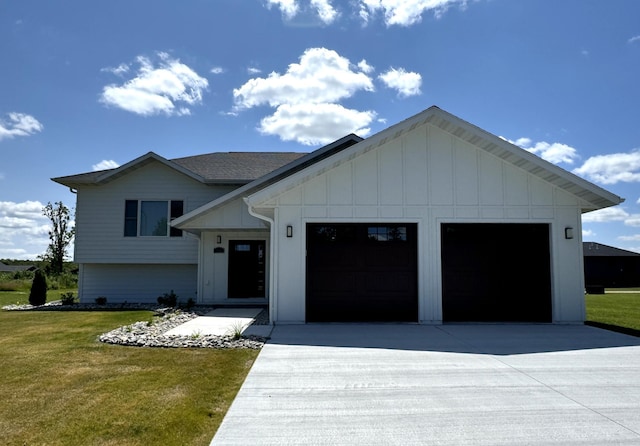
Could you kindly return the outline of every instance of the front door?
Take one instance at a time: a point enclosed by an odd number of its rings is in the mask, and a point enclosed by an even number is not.
[[[263,240],[231,240],[229,246],[228,287],[228,298],[265,298],[265,264],[266,259],[265,250],[266,242]]]

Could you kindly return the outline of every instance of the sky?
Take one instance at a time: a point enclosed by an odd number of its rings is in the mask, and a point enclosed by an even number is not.
[[[152,151],[168,159],[220,151],[311,151],[352,132],[365,138],[434,105],[519,146],[626,199],[623,205],[583,214],[583,239],[640,252],[640,0],[182,0],[112,0],[94,3],[83,0],[0,0],[0,259],[34,259],[47,249],[49,221],[40,212],[49,201],[75,208],[75,195],[51,178],[116,167]]]

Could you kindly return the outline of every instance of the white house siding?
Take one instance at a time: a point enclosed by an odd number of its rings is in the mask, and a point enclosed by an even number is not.
[[[435,126],[424,124],[367,152],[347,157],[340,154],[323,161],[327,168],[319,175],[305,178],[298,186],[259,204],[263,207],[275,207],[275,241],[278,251],[272,314],[275,321],[297,323],[305,321],[305,258],[306,222],[409,222],[418,224],[419,318],[423,323],[438,323],[442,321],[440,245],[440,224],[445,223],[545,223],[550,225],[552,275],[553,317],[554,322],[578,322],[584,320],[583,284],[575,278],[581,277],[580,224],[580,203],[578,198],[471,144]],[[572,227],[576,235],[573,240],[564,240],[564,227]],[[287,225],[293,225],[293,238],[286,238],[284,232]]]
[[[200,232],[200,252],[198,276],[198,302],[207,304],[227,302],[229,240],[269,240],[269,228],[265,222],[249,214],[248,209],[241,196],[209,211],[204,212],[196,218],[185,223],[181,227],[187,230],[192,229]],[[215,253],[214,248],[223,248],[224,252]],[[219,235],[222,242],[216,242]],[[268,290],[269,283],[266,284]]]
[[[266,258],[269,259],[269,230],[255,231],[241,231],[219,230],[203,232],[201,238],[201,255],[198,274],[198,304],[230,303],[227,296],[228,288],[228,268],[229,240],[266,240]],[[269,262],[267,262],[266,280],[266,289],[269,290]],[[243,298],[235,302],[247,303],[250,299]],[[255,302],[266,303],[266,299],[250,300]],[[215,248],[223,248],[223,252],[215,252]],[[221,239],[218,244],[218,235]]]
[[[186,234],[182,237],[124,237],[124,208],[126,199],[147,200],[184,200],[184,213],[194,209],[231,191],[235,187],[223,186],[207,186],[158,162],[153,162],[111,182],[98,186],[88,186],[79,189],[77,194],[76,215],[75,261],[79,263],[163,263],[174,264],[178,263],[197,264],[198,243],[197,239]]]
[[[207,230],[236,229],[248,230],[255,229],[264,229],[267,227],[264,221],[257,218],[249,214],[248,209],[241,197],[228,202],[213,210],[206,212],[181,226],[185,229]]]
[[[196,298],[199,241],[196,236],[186,233],[181,237],[124,237],[124,214],[125,200],[183,200],[185,213],[190,211],[233,190],[234,186],[207,186],[158,162],[153,162],[103,185],[82,187],[77,191],[75,252],[74,259],[79,264],[82,272],[79,287],[80,301],[91,302],[98,296],[105,296],[112,302],[149,300],[155,302],[157,296],[174,289],[180,296]]]
[[[187,302],[191,297],[195,301],[197,297],[196,292],[197,265],[182,264],[142,265],[114,264],[80,264],[79,281],[80,301],[84,303],[93,303],[98,296],[106,297],[108,303],[134,302],[139,303],[156,303],[158,296],[174,291],[180,302]]]

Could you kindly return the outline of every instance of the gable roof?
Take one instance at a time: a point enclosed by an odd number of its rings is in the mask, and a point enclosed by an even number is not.
[[[318,162],[342,151],[362,141],[362,138],[354,134],[350,134],[340,139],[320,148],[311,153],[301,157],[239,188],[234,190],[218,199],[204,205],[172,221],[172,226],[179,228],[184,228],[184,225],[198,217],[219,207],[239,197],[245,197],[251,193],[278,182],[285,178]]]
[[[247,203],[251,206],[256,206],[303,182],[359,155],[371,150],[403,135],[421,125],[431,124],[531,174],[557,187],[566,191],[580,199],[582,212],[586,212],[620,204],[624,199],[545,160],[513,144],[459,118],[435,106],[433,106],[364,140],[342,152],[289,176],[284,180],[259,190],[247,198]]]
[[[245,184],[296,160],[306,155],[305,153],[289,152],[218,152],[169,160],[153,152],[147,153],[117,168],[62,177],[52,178],[55,182],[73,188],[77,188],[84,185],[98,185],[107,183],[138,169],[152,162],[158,162],[166,166],[192,178],[197,181],[208,184]]]
[[[583,242],[583,255],[587,257],[636,257],[640,256],[640,253],[633,252],[610,246],[594,242]]]
[[[31,271],[36,269],[36,266],[32,265],[7,265],[1,262],[0,263],[0,272],[12,272]]]

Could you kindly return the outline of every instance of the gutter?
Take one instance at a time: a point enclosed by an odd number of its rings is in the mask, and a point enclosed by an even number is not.
[[[275,325],[274,320],[274,314],[276,314],[277,300],[275,291],[277,283],[275,271],[276,267],[276,262],[275,264],[277,246],[276,239],[276,229],[274,220],[266,216],[257,213],[249,203],[248,197],[244,197],[243,200],[247,206],[250,215],[259,219],[265,221],[269,224],[270,232],[269,268],[269,320],[270,324]]]

